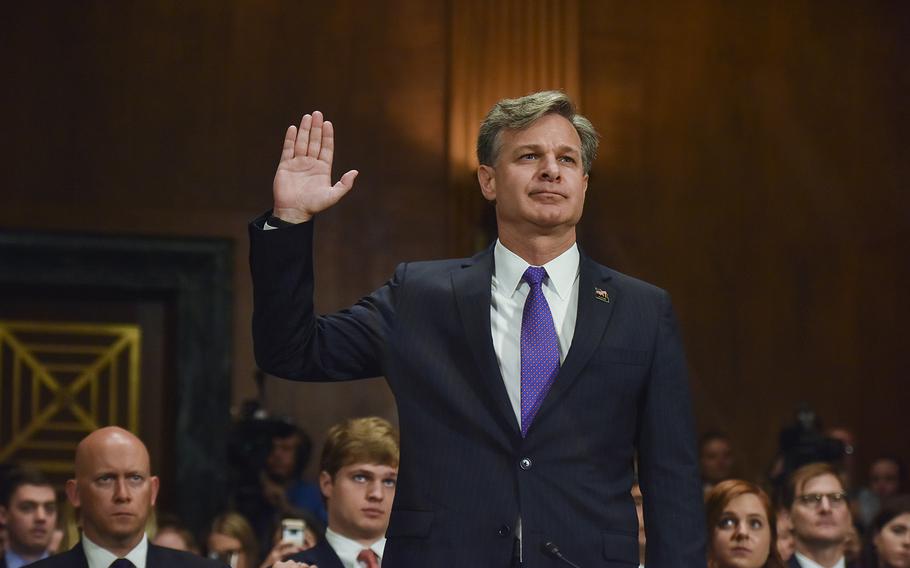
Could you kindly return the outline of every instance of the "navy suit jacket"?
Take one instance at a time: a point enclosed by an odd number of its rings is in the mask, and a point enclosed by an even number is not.
[[[798,560],[794,553],[790,558],[787,563],[787,568],[803,568],[802,564]],[[852,562],[845,562],[845,568],[856,568],[856,564]]]
[[[289,558],[289,560],[315,565],[319,568],[344,568],[340,559],[327,541],[323,539],[314,547],[296,554]]]
[[[225,564],[189,553],[158,546],[149,543],[146,564],[146,568],[226,568]],[[45,559],[30,565],[29,568],[88,568],[87,560],[80,540],[74,547],[67,551]]]
[[[316,318],[313,303],[313,222],[265,232],[262,217],[250,225],[254,301],[253,332],[257,363],[269,374],[294,380],[339,381],[384,375],[397,401],[401,435],[399,482],[387,535],[383,568],[442,566],[510,566],[516,520],[521,517],[524,567],[529,568],[565,566],[542,551],[544,543],[554,542],[566,557],[584,568],[638,566],[637,517],[631,495],[634,456],[638,452],[646,524],[648,568],[705,567],[704,522],[685,358],[670,300],[664,291],[581,257],[576,327],[571,348],[526,437],[522,437],[502,379],[491,338],[490,315],[493,258],[492,247],[472,258],[400,264],[389,282],[345,311]]]

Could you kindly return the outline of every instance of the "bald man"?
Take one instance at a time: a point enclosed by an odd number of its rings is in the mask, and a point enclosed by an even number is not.
[[[188,553],[156,546],[149,543],[145,531],[146,522],[158,493],[159,479],[151,474],[149,454],[143,442],[130,432],[118,427],[108,427],[93,431],[77,445],[75,461],[75,478],[67,481],[66,492],[70,503],[81,511],[82,540],[70,550],[32,565],[38,568],[160,568],[166,567],[189,568],[217,568],[225,565]]]

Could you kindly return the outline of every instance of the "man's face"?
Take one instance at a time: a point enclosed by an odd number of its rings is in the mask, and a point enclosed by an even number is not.
[[[329,528],[342,535],[355,540],[373,541],[382,537],[387,529],[397,482],[397,468],[378,464],[355,463],[340,468],[334,478],[324,471],[320,474],[320,487],[326,499],[329,523]]]
[[[581,217],[588,178],[583,169],[580,137],[571,122],[558,114],[547,114],[522,130],[503,130],[499,135],[499,150],[494,167],[481,165],[478,175],[484,197],[496,203],[496,214],[500,232],[511,231],[520,235],[549,233],[555,230],[575,227]]]
[[[839,545],[845,540],[850,522],[850,515],[846,500],[837,501],[830,499],[827,495],[844,492],[843,487],[836,476],[826,473],[810,479],[804,483],[803,488],[797,488],[796,497],[790,511],[793,530],[797,543],[804,543],[816,545]],[[800,496],[825,495],[820,502],[813,501],[804,502]]]
[[[104,547],[121,544],[137,538],[144,533],[146,522],[151,508],[155,502],[158,490],[158,478],[150,475],[148,454],[140,444],[117,438],[95,446],[86,451],[86,455],[75,479],[67,482],[67,493],[72,505],[81,508],[83,527],[87,536],[96,543]]]
[[[730,444],[726,439],[721,438],[717,438],[706,442],[701,448],[700,464],[702,475],[705,480],[714,483],[720,482],[730,477],[733,464],[733,453]]]
[[[869,478],[870,488],[874,493],[880,497],[885,497],[893,495],[898,492],[899,486],[899,468],[897,464],[889,460],[878,460],[871,465]]]
[[[9,508],[0,507],[0,521],[7,525],[9,545],[16,553],[29,556],[41,556],[49,546],[57,520],[56,498],[53,488],[46,486],[22,485],[11,495]]]
[[[287,479],[292,475],[296,462],[298,445],[300,445],[300,438],[295,434],[285,438],[274,438],[272,441],[272,449],[266,461],[266,467],[270,475],[277,479],[283,480]]]

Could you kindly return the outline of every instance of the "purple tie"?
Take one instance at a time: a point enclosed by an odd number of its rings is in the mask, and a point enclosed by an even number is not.
[[[526,437],[529,428],[540,406],[552,384],[559,370],[560,358],[558,337],[556,333],[551,312],[542,290],[542,282],[548,275],[543,267],[530,266],[525,272],[523,278],[530,286],[523,312],[521,334],[521,426],[522,436]]]

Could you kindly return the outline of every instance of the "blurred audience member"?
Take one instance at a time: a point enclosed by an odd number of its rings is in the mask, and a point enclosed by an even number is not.
[[[227,564],[232,568],[253,568],[259,564],[258,543],[250,523],[240,514],[235,512],[228,512],[217,517],[213,522],[207,541],[207,550],[209,558],[217,559]]]
[[[788,510],[782,508],[777,510],[777,548],[781,558],[784,562],[788,562],[795,550],[795,541],[793,533],[793,527]]]
[[[834,466],[828,463],[815,463],[801,466],[790,477],[785,487],[784,501],[789,510],[796,544],[794,554],[789,561],[790,568],[843,568],[851,564],[845,564],[844,545],[851,526],[851,519],[844,486]]]
[[[856,436],[849,428],[842,426],[838,426],[827,429],[826,436],[830,439],[836,440],[842,444],[843,451],[842,455],[836,465],[840,465],[840,476],[846,492],[851,496],[855,493],[857,480],[856,463]]]
[[[194,555],[157,546],[148,542],[145,530],[150,511],[156,500],[159,484],[158,478],[151,475],[148,451],[142,441],[130,432],[117,427],[107,427],[92,432],[78,444],[75,457],[75,478],[67,481],[66,488],[69,501],[78,509],[83,532],[82,540],[70,550],[35,563],[35,568],[107,568],[113,566],[120,568],[187,568],[200,567],[213,568],[220,565]]]
[[[776,517],[769,498],[758,486],[746,481],[731,479],[717,483],[707,494],[705,503],[708,538],[708,568],[783,568],[784,564],[779,555],[776,544]]]
[[[318,485],[302,479],[302,474],[309,461],[313,443],[306,432],[292,424],[285,424],[274,433],[271,442],[271,451],[266,459],[265,470],[269,481],[280,487],[284,498],[290,506],[312,512],[325,524],[327,516]]]
[[[641,567],[645,566],[646,539],[643,515],[643,500],[641,490],[637,481],[632,485],[631,494],[635,504],[638,521],[639,566]]]
[[[885,499],[901,492],[905,479],[905,468],[903,461],[896,457],[888,455],[876,458],[870,465],[868,477],[868,485],[858,492],[854,505],[854,511],[862,527],[868,527],[878,512],[881,502]]]
[[[5,551],[0,559],[0,567],[9,568],[19,568],[49,556],[51,543],[57,520],[57,503],[55,490],[49,480],[43,476],[40,472],[26,469],[18,469],[6,472],[0,494],[0,520],[7,528],[7,543]]]
[[[324,529],[316,518],[307,512],[300,510],[297,516],[283,519],[274,537],[274,546],[261,563],[260,568],[267,568],[295,554],[314,547],[324,538]],[[285,525],[287,521],[301,523],[303,531],[293,530],[297,534],[290,536],[285,533]]]
[[[325,500],[329,519],[325,539],[313,548],[292,556],[290,560],[276,564],[276,568],[293,567],[295,561],[317,565],[321,568],[349,568],[362,566],[376,568],[381,565],[385,544],[385,533],[387,529],[396,487],[399,461],[399,440],[397,431],[385,420],[375,417],[348,420],[331,428],[328,433],[321,460],[320,487]]]
[[[732,444],[727,436],[721,432],[713,431],[702,435],[699,446],[699,460],[702,479],[705,492],[709,491],[716,484],[731,477],[734,464],[734,456]]]
[[[158,516],[155,535],[152,539],[152,543],[163,547],[190,552],[198,555],[200,551],[192,532],[182,524],[176,516],[166,514],[162,514]]]
[[[883,501],[883,505],[870,526],[870,538],[864,557],[863,568],[910,568],[910,495],[900,495],[891,497]]]

